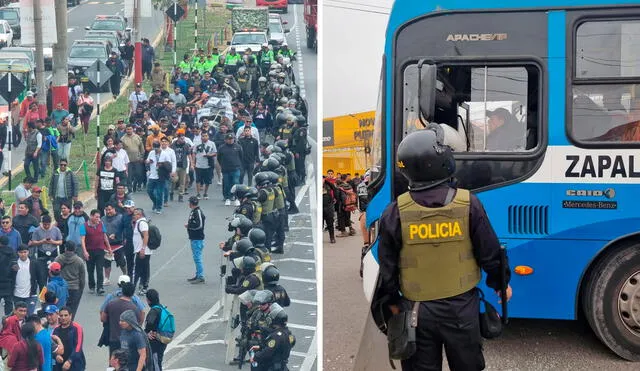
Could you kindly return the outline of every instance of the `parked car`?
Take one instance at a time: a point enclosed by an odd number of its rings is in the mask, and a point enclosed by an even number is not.
[[[125,45],[125,40],[120,38],[117,31],[96,31],[90,30],[92,31],[87,31],[83,38],[83,39],[88,40],[104,40],[109,42],[112,49],[120,55],[120,48]]]
[[[290,31],[282,26],[288,22],[281,19],[280,15],[276,14],[269,14],[269,26],[270,36],[269,43],[275,47],[280,47],[286,40],[286,34]]]
[[[131,39],[131,28],[127,27],[127,20],[125,17],[117,15],[97,15],[91,25],[85,27],[86,30],[105,31],[117,31],[121,39]]]
[[[46,45],[43,49],[44,62],[45,70],[52,70],[53,61],[52,50],[52,46],[50,45]],[[35,60],[35,49],[36,49],[34,45],[24,44],[20,43],[20,47],[11,47],[13,48],[26,49],[30,49],[31,51],[34,55],[34,62]]]
[[[8,46],[12,46],[14,41],[13,42],[14,35],[13,31],[9,23],[5,20],[0,20],[0,48],[3,48]]]
[[[71,47],[67,61],[68,71],[74,73],[83,85],[83,89],[95,90],[95,86],[89,82],[89,78],[85,75],[85,71],[97,60],[101,60],[106,63],[111,53],[111,48],[108,42],[103,40],[76,40]],[[109,84],[104,84],[102,91],[109,91]]]
[[[21,37],[20,16],[20,12],[19,3],[13,3],[1,8],[0,9],[0,19],[6,20],[10,25],[14,33],[14,39],[20,39]]]

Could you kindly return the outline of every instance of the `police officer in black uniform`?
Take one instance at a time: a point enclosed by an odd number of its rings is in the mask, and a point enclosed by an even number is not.
[[[247,186],[243,184],[237,184],[232,186],[231,190],[231,194],[235,196],[242,204],[235,209],[234,213],[237,214],[243,215],[252,221],[254,225],[258,225],[260,223],[261,219],[262,208],[260,204],[257,200],[258,195],[258,191],[256,188]]]
[[[279,182],[280,176],[274,172],[267,172],[273,190],[275,195],[274,205],[278,212],[278,221],[275,226],[273,247],[271,250],[272,253],[280,254],[284,253],[283,247],[286,236],[285,235],[285,230],[288,225],[288,216],[286,208],[285,195],[284,189]],[[268,244],[266,248],[269,248]]]
[[[266,248],[265,244],[266,236],[265,231],[257,227],[254,227],[249,231],[248,236],[249,239],[253,245],[254,248],[260,256],[263,263],[271,261],[271,256],[270,251]]]
[[[234,232],[234,235],[229,238],[226,242],[221,242],[220,247],[223,251],[228,252],[232,250],[234,243],[242,238],[247,236],[248,232],[252,229],[253,223],[248,218],[243,215],[235,214],[233,219],[229,222],[228,229],[230,232]]]
[[[263,263],[261,254],[255,249],[249,238],[244,237],[239,240],[235,242],[233,246],[233,250],[229,256],[230,259],[234,259],[239,257],[248,256],[253,258],[256,262],[256,267]]]
[[[232,294],[239,295],[249,290],[263,290],[263,285],[261,276],[256,270],[256,262],[254,258],[247,256],[235,259],[234,264],[241,270],[241,274],[236,285],[226,285],[225,290],[226,294]],[[236,264],[236,259],[239,262]]]
[[[284,371],[288,370],[287,365],[291,350],[295,344],[296,340],[287,327],[288,316],[284,310],[272,310],[269,315],[271,318],[271,332],[263,341],[261,345],[250,348],[254,353],[251,358],[252,366],[251,370],[270,371]]]
[[[274,297],[274,302],[278,303],[281,307],[288,307],[290,304],[290,299],[285,288],[278,283],[279,279],[280,273],[277,267],[272,264],[268,263],[261,266],[264,289],[272,292]]]
[[[262,207],[261,223],[266,236],[264,243],[268,251],[270,251],[274,233],[280,220],[278,211],[274,204],[276,195],[273,189],[267,172],[260,172],[255,175],[254,179],[258,192],[258,201],[261,203]]]
[[[397,167],[409,181],[409,190],[388,206],[381,216],[379,237],[380,285],[375,294],[373,306],[378,306],[394,314],[411,308],[418,303],[418,325],[416,329],[416,352],[412,357],[401,362],[403,370],[441,370],[443,344],[451,371],[483,370],[485,366],[482,350],[479,322],[479,295],[476,286],[481,280],[481,267],[487,274],[486,284],[500,295],[501,281],[500,244],[480,201],[467,190],[453,188],[448,183],[455,171],[455,161],[450,148],[444,144],[442,131],[438,127],[412,132],[402,140],[397,151]],[[507,286],[506,298],[511,298],[511,287]],[[389,298],[384,303],[375,301],[384,297]],[[507,267],[505,274],[508,283],[510,273]]]

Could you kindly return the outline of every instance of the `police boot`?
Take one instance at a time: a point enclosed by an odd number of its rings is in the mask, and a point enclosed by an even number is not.
[[[298,208],[295,204],[296,203],[291,203],[291,204],[288,210],[287,211],[288,214],[295,214],[299,213],[299,209]]]
[[[271,251],[271,253],[276,254],[284,254],[284,251],[283,246],[278,246],[280,247],[274,247]]]
[[[173,203],[174,199],[174,192],[172,192],[174,191],[170,192],[170,197],[169,195],[170,201],[172,201]]]

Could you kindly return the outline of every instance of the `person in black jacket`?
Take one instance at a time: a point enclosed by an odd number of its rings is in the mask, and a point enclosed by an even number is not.
[[[240,174],[242,166],[243,150],[241,146],[235,142],[234,134],[228,133],[225,137],[225,142],[218,149],[218,160],[220,164],[223,178],[223,197],[225,200],[225,205],[230,207],[232,198],[233,196],[230,191],[232,186],[240,183]],[[239,200],[235,200],[235,206],[239,206],[240,204]]]
[[[204,229],[205,217],[198,205],[199,201],[197,197],[193,196],[189,200],[189,206],[191,210],[188,221],[185,225],[187,229],[189,239],[191,243],[191,247],[196,270],[195,276],[187,280],[193,284],[205,283],[202,259],[202,252],[204,245]]]
[[[16,275],[18,269],[16,252],[8,246],[8,239],[5,235],[0,238],[0,299],[3,299],[4,303],[5,316],[11,315],[13,308],[13,294],[15,285]]]
[[[244,177],[247,176],[247,185],[252,187],[252,180],[254,168],[259,161],[259,143],[257,139],[252,136],[251,127],[245,127],[242,134],[238,140],[238,144],[242,147],[242,165],[239,183],[244,183]]]

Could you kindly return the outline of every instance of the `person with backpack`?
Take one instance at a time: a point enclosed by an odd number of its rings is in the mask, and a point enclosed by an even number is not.
[[[41,131],[42,137],[42,145],[39,158],[40,160],[40,174],[43,178],[46,173],[51,158],[53,170],[57,169],[59,157],[58,156],[58,140],[60,136],[60,132],[56,128],[51,126],[51,118],[47,118],[44,120],[39,120],[39,123],[42,122],[42,127]]]
[[[150,225],[142,209],[138,208],[134,211],[133,219],[134,223],[133,236],[133,241],[135,257],[134,280],[134,288],[140,282],[139,295],[145,295],[148,289],[150,277],[150,259],[153,251],[159,247],[159,231],[156,226]]]
[[[347,181],[347,174],[342,174],[336,183],[338,205],[339,205],[337,212],[338,222],[338,230],[342,233],[337,236],[340,237],[346,237],[355,235],[355,230],[352,225],[351,217],[351,213],[357,209],[357,196],[352,187]],[[348,234],[346,231],[347,227],[349,230]]]
[[[144,329],[149,340],[152,352],[151,356],[156,370],[162,371],[162,365],[164,353],[168,344],[172,340],[175,333],[175,322],[173,314],[164,306],[160,302],[158,290],[151,289],[146,293],[147,303],[151,309],[147,315]]]

